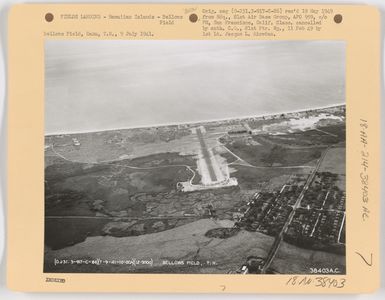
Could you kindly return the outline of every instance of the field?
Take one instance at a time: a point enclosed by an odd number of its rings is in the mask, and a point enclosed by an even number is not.
[[[295,274],[308,274],[311,267],[312,268],[322,265],[323,268],[332,269],[338,268],[339,273],[345,274],[346,270],[345,261],[345,256],[318,251],[308,250],[296,247],[287,243],[283,243],[280,248],[274,261],[271,267],[278,272],[284,274],[290,273]]]
[[[330,108],[274,116],[156,127],[123,129],[99,132],[53,135],[45,137],[45,272],[112,272],[195,273],[238,273],[249,257],[268,257],[275,239],[274,233],[285,220],[286,202],[294,203],[299,192],[288,193],[283,199],[287,187],[300,192],[305,185],[306,179],[317,174],[313,181],[331,177],[322,187],[326,192],[335,191],[332,198],[325,200],[328,207],[344,209],[345,173],[345,132],[344,105]],[[269,265],[269,272],[288,273],[307,273],[310,266],[328,266],[334,263],[345,273],[345,256],[331,253],[327,239],[323,239],[324,251],[300,248],[296,237],[282,242],[273,261]],[[56,264],[57,260],[128,260],[133,259],[152,260],[152,265],[101,264],[93,266],[86,264]],[[343,234],[338,234],[338,242],[344,246],[345,225],[339,218]],[[266,213],[272,221],[263,223],[268,229],[257,224]],[[217,172],[207,183],[207,165],[211,165],[211,172]],[[318,200],[308,199],[307,206],[318,205]],[[180,261],[177,265],[164,261]]]
[[[321,167],[320,166],[320,171],[325,172],[329,172],[344,175],[346,174],[346,164],[345,157],[346,155],[345,150],[346,152],[345,147],[338,147],[334,148],[331,148],[328,152]]]
[[[98,271],[111,273],[120,272],[155,272],[167,268],[162,261],[169,256],[174,261],[188,261],[201,262],[198,266],[186,263],[177,265],[172,268],[168,268],[168,272],[173,273],[224,273],[229,270],[235,269],[244,262],[245,258],[252,255],[257,256],[265,256],[273,241],[272,238],[255,232],[241,231],[229,238],[221,239],[206,237],[205,232],[210,229],[231,226],[231,223],[206,219],[190,223],[177,228],[158,233],[154,233],[138,237],[117,238],[113,237],[91,237],[85,242],[73,247],[55,251],[48,254],[58,259],[85,257],[97,257],[101,259],[116,260],[123,258],[127,259],[134,258],[138,260],[144,260],[153,259],[154,263],[151,267],[144,265],[139,268],[117,265],[100,266]],[[336,255],[326,255],[321,252],[300,249],[286,244],[281,249],[277,258],[277,263],[274,267],[281,273],[307,273],[310,267],[321,263],[334,267],[338,265],[343,272],[343,259]],[[95,272],[84,265],[74,267],[60,266],[56,271],[65,272]],[[112,245],[106,249],[105,244]],[[294,270],[291,265],[297,266]],[[127,251],[131,254],[128,258]],[[49,270],[53,266],[47,266]]]

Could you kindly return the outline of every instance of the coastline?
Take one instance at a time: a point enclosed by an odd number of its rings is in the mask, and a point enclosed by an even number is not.
[[[225,121],[230,121],[246,119],[258,118],[274,116],[285,114],[298,113],[302,113],[308,111],[319,110],[337,107],[346,106],[346,102],[338,103],[314,108],[310,108],[297,110],[287,111],[276,113],[265,114],[236,117],[231,118],[215,119],[208,120],[192,121],[173,123],[154,124],[148,125],[144,125],[124,127],[117,128],[99,129],[79,131],[59,132],[49,133],[45,133],[44,136],[46,137],[60,135],[69,135],[78,134],[95,133],[113,131],[124,130],[145,128],[162,127],[170,126],[187,125],[191,125],[205,123],[211,123]]]

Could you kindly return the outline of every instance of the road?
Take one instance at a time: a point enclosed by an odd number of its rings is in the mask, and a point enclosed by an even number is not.
[[[322,155],[319,159],[315,168],[309,176],[303,188],[294,205],[293,204],[293,209],[290,213],[285,223],[280,232],[276,237],[264,263],[261,273],[266,273],[278,250],[281,243],[283,239],[283,236],[292,220],[295,214],[296,209],[299,207],[302,200],[305,194],[313,180],[321,164],[329,149],[329,146],[322,154]]]

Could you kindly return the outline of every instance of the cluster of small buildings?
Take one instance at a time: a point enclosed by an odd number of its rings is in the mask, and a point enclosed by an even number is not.
[[[303,194],[303,190],[307,179],[306,175],[296,175],[292,176],[289,182],[282,187],[280,191],[268,192],[261,192],[255,195],[248,204],[248,207],[241,218],[239,218],[238,225],[248,230],[261,232],[272,236],[276,236],[281,232],[293,242],[299,242],[313,240],[324,245],[329,245],[344,242],[344,232],[343,228],[345,220],[345,192],[339,189],[335,184],[338,179],[338,175],[326,172],[316,173],[312,182]],[[295,209],[294,215],[290,213]]]
[[[76,138],[72,138],[73,145],[76,146],[80,146],[81,145],[78,139]]]
[[[249,135],[253,134],[253,131],[247,122],[242,122],[242,123],[238,125],[234,125],[229,127],[228,128],[227,134],[231,136],[236,135]]]
[[[294,238],[311,239],[316,240],[325,244],[329,244],[340,243],[341,236],[345,218],[345,201],[346,197],[345,192],[339,189],[336,185],[338,178],[337,174],[326,172],[320,172],[315,175],[314,179],[309,187],[300,203],[300,207],[296,212],[286,234],[290,237]]]
[[[338,179],[338,175],[328,172],[317,172],[313,181],[306,192],[301,202],[301,207],[309,209],[337,210],[345,211],[345,193],[336,186],[336,183]]]
[[[297,209],[292,221],[289,226],[286,235],[292,240],[299,240],[303,243],[312,243],[319,242],[325,245],[331,245],[339,243],[343,243],[344,238],[342,230],[344,225],[345,217],[345,213],[341,211],[325,211],[309,210],[301,208]]]
[[[287,204],[289,200],[295,198],[295,191],[290,191],[287,189],[287,193],[275,192],[262,192],[254,196],[254,198],[249,202],[248,207],[239,223],[240,226],[244,227],[248,230],[257,231],[274,236],[281,231],[289,215],[293,208]],[[285,185],[283,189],[286,189]]]
[[[304,176],[298,176],[291,180],[296,180],[296,184],[285,184],[280,191],[272,192],[262,192],[256,195],[249,203],[249,209],[244,214],[241,224],[250,230],[257,231],[270,235],[275,235],[281,231],[287,220],[289,215],[293,209],[293,205],[294,205],[301,192],[306,179]]]

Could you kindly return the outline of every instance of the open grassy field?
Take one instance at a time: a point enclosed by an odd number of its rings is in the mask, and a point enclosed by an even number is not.
[[[242,230],[224,239],[206,236],[206,232],[218,228],[228,228],[232,224],[221,221],[207,219],[193,222],[170,230],[144,235],[118,238],[109,236],[99,237],[89,237],[83,242],[73,246],[46,253],[44,271],[49,272],[108,272],[113,273],[138,272],[173,273],[225,273],[236,270],[245,262],[245,258],[251,255],[265,257],[273,242],[273,238],[257,232],[250,232]],[[334,268],[338,267],[343,273],[345,269],[344,256],[303,249],[284,243],[283,242],[271,267],[277,272],[287,274],[308,274],[310,267],[321,265]],[[102,265],[91,269],[86,265],[68,265],[53,267],[53,258],[76,259],[108,259],[125,260],[136,259],[153,260],[153,266]],[[192,260],[200,262],[200,266],[182,265],[170,267],[161,263],[170,258],[174,261],[183,260]],[[205,264],[206,261],[213,261],[213,257],[217,265],[213,267]]]
[[[129,236],[161,231],[176,227],[200,218],[209,218],[208,206],[211,205],[215,210],[215,214],[220,218],[231,219],[234,212],[244,205],[256,190],[251,187],[247,190],[242,190],[237,187],[224,189],[198,191],[190,193],[181,193],[176,191],[176,183],[180,180],[189,180],[192,176],[192,172],[182,165],[167,166],[166,163],[186,162],[186,157],[173,154],[161,154],[142,158],[111,163],[94,164],[71,162],[58,158],[55,163],[46,167],[45,208],[46,221],[45,232],[45,245],[55,249],[69,246],[82,241],[88,236],[106,235],[119,236]],[[161,220],[155,220],[160,216],[166,216]],[[192,216],[184,219],[185,215]],[[157,162],[155,167],[154,157]],[[139,166],[132,168],[127,166]]]
[[[284,242],[282,242],[275,258],[271,266],[275,270],[283,274],[310,274],[310,269],[318,266],[322,266],[324,268],[338,268],[341,274],[345,274],[346,270],[346,259],[344,255],[333,254],[328,252],[319,251],[303,249]]]
[[[167,137],[163,137],[162,133],[153,128],[141,128],[137,129],[130,129],[114,131],[75,134],[67,135],[49,136],[45,137],[45,144],[55,151],[56,155],[61,155],[65,157],[69,160],[87,163],[97,163],[101,162],[122,160],[127,158],[131,159],[140,157],[173,152],[189,155],[194,155],[194,149],[199,147],[199,143],[195,140],[195,136],[189,131],[181,130],[181,133],[175,133],[178,131],[169,130]],[[80,144],[74,144],[74,139]]]
[[[320,172],[329,172],[337,174],[342,174],[342,175],[346,174],[346,148],[344,147],[338,147],[334,148],[330,148],[327,153],[320,167]]]
[[[244,140],[240,139],[227,144],[226,147],[235,154],[248,163],[257,166],[262,166],[266,167],[271,166],[291,166],[314,165],[314,160],[318,159],[325,147],[316,147],[301,149],[292,149],[277,145],[265,143],[261,143],[258,145],[249,145],[245,144]]]
[[[260,168],[255,168],[246,166],[236,165],[231,166],[237,171],[233,174],[238,180],[241,189],[249,189],[254,188],[263,189],[267,188],[271,185],[275,185],[275,181],[282,182],[280,179],[281,178],[287,179],[291,174],[308,174],[310,170],[306,168]]]
[[[340,143],[345,141],[345,123],[340,123],[342,124],[337,124],[325,126],[320,126],[316,128],[303,131],[298,131],[290,133],[281,134],[273,135],[264,135],[256,136],[256,140],[262,143],[266,143],[274,145],[278,145],[286,148],[297,149],[295,148],[318,147],[325,147],[331,145]]]
[[[232,237],[225,239],[206,237],[205,233],[212,229],[222,227],[232,227],[231,223],[224,221],[217,221],[209,219],[205,219],[194,222],[166,231],[144,235],[118,238],[109,236],[99,237],[89,237],[83,242],[76,245],[59,250],[46,252],[44,271],[49,272],[98,272],[146,272],[156,270],[160,272],[170,271],[168,266],[161,265],[163,260],[192,260],[202,262],[199,267],[184,265],[173,267],[171,272],[184,273],[206,273],[209,269],[211,273],[223,273],[236,270],[244,261],[245,257],[253,255],[265,256],[273,241],[271,237],[255,232],[242,231]],[[59,266],[53,267],[53,258],[86,258],[115,259],[153,259],[153,266],[115,266],[111,265],[101,266],[97,269],[89,270],[87,265],[73,266]],[[205,264],[207,260],[216,262],[215,268]]]

